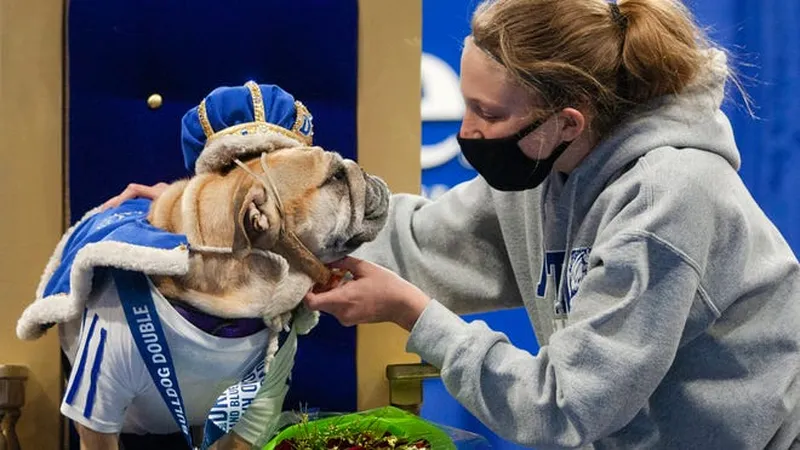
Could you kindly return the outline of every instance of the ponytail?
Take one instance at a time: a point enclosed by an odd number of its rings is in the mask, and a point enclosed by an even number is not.
[[[641,104],[660,96],[680,93],[696,76],[703,66],[707,56],[701,44],[705,38],[700,35],[700,30],[691,19],[691,13],[677,0],[620,0],[618,7],[627,24],[621,45],[620,68],[624,74],[625,84],[623,98],[635,104]]]

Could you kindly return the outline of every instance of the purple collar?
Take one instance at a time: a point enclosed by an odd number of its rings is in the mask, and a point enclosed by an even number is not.
[[[214,316],[195,309],[180,302],[170,302],[173,308],[182,316],[200,330],[217,337],[228,338],[240,338],[252,335],[266,328],[264,321],[259,318],[235,319],[227,319]]]

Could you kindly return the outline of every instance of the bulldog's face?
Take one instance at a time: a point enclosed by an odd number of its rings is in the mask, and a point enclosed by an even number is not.
[[[286,229],[295,233],[303,244],[325,264],[346,256],[364,243],[373,240],[386,222],[390,193],[387,186],[380,178],[367,174],[353,161],[344,159],[336,153],[325,151],[318,147],[284,149],[266,155],[267,177],[277,189],[278,199],[271,193],[269,188],[252,177],[245,177],[238,189],[234,207],[237,212],[238,227],[234,240],[234,248],[250,247],[271,250],[277,239],[280,219],[278,202],[282,203]],[[245,163],[256,174],[263,178],[261,160],[255,159]]]

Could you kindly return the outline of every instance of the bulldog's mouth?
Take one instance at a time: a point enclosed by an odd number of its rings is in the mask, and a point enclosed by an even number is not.
[[[334,246],[335,249],[345,252],[349,253],[356,250],[363,244],[371,240],[367,237],[362,234],[357,234],[359,235],[354,236],[349,239],[342,241],[338,241]]]
[[[363,234],[358,234],[348,239],[345,238],[334,240],[332,244],[323,249],[321,253],[317,256],[325,265],[341,259],[358,249],[362,245],[367,242],[371,241],[375,237],[370,237]]]

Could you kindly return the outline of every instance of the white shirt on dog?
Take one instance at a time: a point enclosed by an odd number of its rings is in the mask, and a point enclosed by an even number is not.
[[[61,344],[72,365],[72,371],[60,409],[62,414],[91,429],[103,433],[165,434],[181,432],[155,386],[132,337],[113,280],[108,277],[96,290],[82,320],[61,327]],[[266,329],[244,338],[222,338],[211,335],[197,328],[180,315],[151,284],[151,293],[168,342],[183,399],[187,420],[191,426],[204,424],[212,406],[225,389],[241,380],[263,359],[268,336]]]

